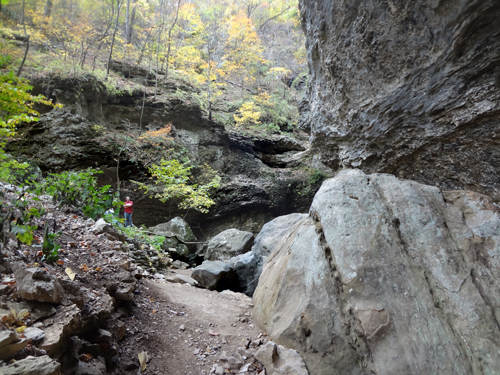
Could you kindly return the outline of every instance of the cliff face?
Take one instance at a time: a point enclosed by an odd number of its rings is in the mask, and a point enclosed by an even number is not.
[[[176,209],[175,205],[162,203],[156,199],[149,199],[136,192],[129,181],[144,178],[146,167],[125,152],[121,155],[119,171],[122,195],[130,195],[137,203],[134,212],[134,223],[152,226],[178,216],[183,216],[193,226],[198,238],[210,237],[228,228],[235,227],[257,233],[263,224],[277,216],[299,211],[306,211],[321,181],[313,178],[309,163],[311,158],[306,136],[298,140],[285,134],[280,135],[262,134],[248,135],[226,131],[222,125],[206,119],[198,106],[186,100],[181,100],[172,95],[178,89],[188,93],[191,87],[167,86],[156,101],[150,93],[144,98],[143,92],[122,93],[118,95],[107,90],[104,85],[92,77],[66,79],[54,78],[48,82],[34,82],[36,93],[43,93],[65,106],[61,109],[52,110],[41,115],[39,122],[23,126],[19,131],[22,136],[9,144],[9,152],[27,157],[47,172],[59,172],[63,170],[98,167],[105,172],[100,176],[100,183],[116,186],[117,148],[104,147],[99,140],[106,136],[112,143],[122,139],[121,147],[129,147],[123,141],[126,134],[137,135],[146,130],[156,130],[171,122],[172,126],[171,135],[177,144],[195,165],[207,164],[219,172],[223,180],[220,188],[214,195],[216,203],[206,215],[193,210],[187,212]],[[147,153],[150,148],[140,148],[135,153]],[[139,126],[143,101],[142,129]]]
[[[500,2],[492,0],[418,0],[414,1],[378,0],[357,1],[339,0],[300,0],[303,28],[306,35],[310,74],[308,92],[309,103],[303,103],[301,126],[310,129],[313,149],[320,154],[321,160],[331,168],[356,167],[368,173],[384,172],[447,189],[468,189],[488,194],[496,199],[500,198],[500,141],[497,136],[500,126]]]

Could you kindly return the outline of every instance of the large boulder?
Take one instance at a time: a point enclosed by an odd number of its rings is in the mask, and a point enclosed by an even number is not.
[[[215,236],[208,242],[207,249],[204,259],[213,261],[218,260],[222,261],[227,260],[233,257],[250,251],[254,241],[254,237],[252,233],[244,231],[241,231],[233,228],[224,231]]]
[[[236,256],[227,261],[234,271],[236,276],[236,284],[231,287],[232,290],[238,291],[243,293],[250,297],[252,296],[258,283],[259,277],[262,272],[263,262],[263,257],[255,252],[252,251]]]
[[[194,253],[196,252],[196,246],[192,245],[188,247],[185,243],[194,242],[198,241],[188,223],[178,216],[168,222],[159,224],[149,229],[151,231],[155,234],[160,236],[164,236],[165,240],[162,246],[163,249],[168,252],[173,259],[187,262],[191,261],[191,257],[195,257]]]
[[[181,242],[194,242],[198,241],[188,223],[178,216],[166,223],[162,223],[148,229],[157,235],[161,236],[170,237],[174,237]]]
[[[291,227],[299,221],[306,218],[307,214],[293,213],[288,215],[280,216],[265,224],[255,239],[252,251],[263,256],[269,256],[272,251],[280,240],[290,231]]]
[[[254,321],[277,343],[297,350],[302,356],[311,375],[353,374],[408,375],[495,374],[500,372],[500,331],[498,321],[500,314],[500,209],[485,195],[465,191],[443,192],[437,188],[383,174],[366,175],[358,170],[348,170],[324,182],[314,199],[308,218],[297,226],[282,241],[267,260],[254,295]]]
[[[221,291],[225,289],[232,289],[228,287],[234,283],[234,271],[231,266],[226,263],[219,261],[205,261],[192,271],[191,277],[198,282],[199,286],[211,290]]]
[[[499,142],[500,74],[498,24],[500,17],[500,3],[496,0],[456,0],[450,1],[428,0],[400,1],[372,0],[359,1],[345,0],[300,0],[302,24],[305,33],[309,70],[307,98],[310,104],[302,103],[301,125],[311,130],[312,148],[322,162],[335,170],[345,167],[358,168],[368,173],[384,172],[446,189],[469,189],[490,195],[496,199],[500,198],[500,146]]]

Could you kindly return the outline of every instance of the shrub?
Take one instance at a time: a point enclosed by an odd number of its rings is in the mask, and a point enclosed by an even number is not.
[[[119,208],[123,203],[115,199],[109,185],[98,187],[95,175],[103,172],[90,168],[85,170],[77,172],[73,171],[64,172],[57,174],[51,174],[41,182],[29,181],[29,189],[36,194],[47,194],[52,196],[55,202],[62,204],[67,204],[81,209],[85,215],[94,219],[99,216],[103,215],[105,211],[112,207]]]

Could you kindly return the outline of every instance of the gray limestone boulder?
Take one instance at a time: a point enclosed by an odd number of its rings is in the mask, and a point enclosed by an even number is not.
[[[237,284],[232,289],[243,293],[251,297],[253,294],[258,283],[259,277],[262,272],[263,262],[263,257],[255,252],[252,251],[236,256],[227,261],[234,271],[236,276]]]
[[[61,375],[60,369],[61,365],[56,361],[52,359],[47,355],[43,355],[45,356],[37,357],[29,356],[26,358],[15,362],[7,366],[0,369],[0,373],[3,375]]]
[[[259,349],[255,354],[255,358],[264,365],[267,375],[310,375],[299,353],[292,349],[288,349],[271,341]]]
[[[290,231],[291,227],[299,221],[304,220],[307,216],[307,214],[294,213],[288,215],[280,216],[265,224],[255,239],[252,251],[263,256],[269,256],[279,241]]]
[[[31,344],[36,344],[40,342],[44,339],[45,335],[44,331],[38,328],[32,327],[28,327],[23,331],[23,335],[28,339],[31,340]]]
[[[199,286],[211,290],[216,290],[220,291],[226,289],[232,289],[228,287],[234,283],[234,271],[231,266],[226,263],[219,261],[205,261],[192,271],[191,277],[198,282]]]
[[[80,332],[83,325],[80,310],[76,305],[68,305],[70,306],[59,307],[56,314],[53,318],[49,318],[43,321],[44,325],[44,330],[45,336],[38,348],[45,350],[47,354],[54,357],[59,355],[64,351],[68,338]]]
[[[190,277],[180,274],[174,274],[174,275],[166,277],[165,280],[172,283],[184,284],[188,284],[192,286],[198,286],[198,282],[194,279]]]
[[[25,338],[22,338],[17,335],[15,331],[11,330],[7,330],[5,331],[0,331],[0,360],[4,360],[9,358],[25,347],[29,344],[29,339]]]
[[[205,259],[214,261],[217,260],[223,261],[228,260],[233,257],[250,251],[254,241],[254,237],[252,233],[244,231],[241,231],[233,228],[221,232],[210,240],[207,245],[207,250],[205,255]]]
[[[180,242],[194,242],[198,241],[188,223],[178,216],[166,223],[162,223],[148,229],[157,235],[168,237],[173,237],[177,238]]]
[[[13,266],[17,287],[17,291],[19,295],[27,300],[33,300],[43,302],[48,302],[58,304],[62,301],[64,291],[58,279],[52,276],[49,272],[42,268],[27,268],[27,266],[21,263],[15,263]]]
[[[334,178],[325,181],[315,197],[307,219],[297,225],[279,244],[267,260],[253,299],[255,305],[253,316],[255,323],[279,344],[295,349],[300,353],[311,375],[362,375],[366,374],[389,375],[443,375],[500,374],[500,331],[498,323],[500,312],[500,210],[490,198],[480,194],[462,191],[442,192],[437,188],[383,174],[366,175],[358,170],[346,170]]]

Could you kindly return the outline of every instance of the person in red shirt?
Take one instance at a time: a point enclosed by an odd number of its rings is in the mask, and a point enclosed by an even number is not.
[[[133,200],[132,202],[128,196],[127,195],[124,205],[125,227],[129,226],[133,226],[132,222],[133,204]]]

